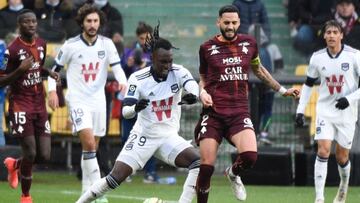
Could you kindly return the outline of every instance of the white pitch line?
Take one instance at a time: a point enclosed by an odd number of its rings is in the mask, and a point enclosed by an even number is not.
[[[106,194],[107,198],[108,197],[119,199],[125,199],[136,200],[143,201],[148,198],[151,198],[149,197],[138,197],[132,196],[120,195],[110,194]],[[65,190],[61,191],[60,193],[68,195],[79,195],[79,193],[77,192]],[[164,200],[163,199],[164,203],[179,203],[176,201],[168,200]]]

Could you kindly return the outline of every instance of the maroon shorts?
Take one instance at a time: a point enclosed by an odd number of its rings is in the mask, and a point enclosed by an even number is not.
[[[17,112],[15,112],[9,111],[9,114],[11,134],[15,137],[20,137],[18,138],[29,136],[50,136],[51,131],[50,129],[50,125],[48,119],[48,115],[46,111],[37,113]]]
[[[252,122],[249,113],[245,113],[229,116],[221,115],[215,112],[210,108],[208,109],[203,109],[200,119],[195,128],[194,133],[196,143],[199,145],[200,140],[206,138],[211,138],[216,140],[220,144],[223,138],[227,139],[230,144],[234,144],[231,141],[231,137],[237,133],[242,131],[245,129],[250,129],[254,130]]]

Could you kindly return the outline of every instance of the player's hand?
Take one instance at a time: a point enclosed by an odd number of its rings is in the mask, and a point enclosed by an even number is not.
[[[180,102],[179,101],[178,105],[186,104],[188,105],[195,104],[197,102],[197,98],[196,95],[189,93],[190,94],[185,94],[182,98]]]
[[[127,86],[126,84],[118,84],[118,89],[120,93],[120,94],[125,95],[126,94],[126,90]]]
[[[48,104],[51,109],[54,110],[59,107],[59,103],[58,96],[56,91],[50,91],[48,97]]]
[[[342,110],[346,109],[349,105],[349,103],[347,99],[345,98],[347,97],[340,97],[342,98],[338,99],[336,105],[335,103],[335,107],[341,110]]]
[[[205,108],[212,106],[213,104],[212,98],[210,94],[209,94],[204,90],[203,92],[202,90],[199,96],[199,97]]]
[[[303,127],[304,125],[305,119],[304,114],[300,113],[297,113],[296,116],[295,120],[296,126],[297,127]]]
[[[30,57],[26,58],[23,60],[21,62],[20,66],[17,68],[24,72],[32,67],[32,65],[34,61],[34,57],[31,55]]]
[[[61,80],[60,74],[58,72],[50,71],[49,72],[49,76],[55,80],[58,85],[60,82],[60,78]]]
[[[298,99],[300,96],[300,91],[298,89],[294,88],[289,88],[282,96],[286,97],[287,96],[291,96],[295,98],[296,99]]]
[[[149,99],[142,99],[140,100],[139,100],[135,106],[135,112],[137,112],[137,113],[144,109],[148,106],[149,102],[150,102]]]

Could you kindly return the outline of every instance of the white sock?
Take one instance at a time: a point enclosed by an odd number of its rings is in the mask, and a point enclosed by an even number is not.
[[[82,162],[82,176],[84,181],[82,181],[83,186],[82,191],[86,191],[89,187],[89,183],[91,185],[101,178],[100,171],[96,156],[96,152],[89,152],[83,151]]]
[[[178,202],[181,203],[191,203],[193,198],[196,196],[196,190],[195,192],[196,183],[199,171],[199,168],[196,168],[189,170],[188,175],[183,186],[183,191],[180,197]]]
[[[86,175],[84,175],[84,170],[82,170],[82,194],[86,192],[91,185],[91,183],[89,177]],[[83,154],[81,157],[81,169],[85,168],[84,167],[83,163],[84,165]]]
[[[339,164],[338,167],[339,175],[341,180],[340,183],[340,187],[347,187],[349,183],[350,174],[351,166],[350,159],[346,165],[342,167]]]
[[[327,175],[328,158],[322,158],[318,156],[317,156],[315,161],[314,174],[315,189],[316,195],[316,199],[323,199],[324,201],[324,193],[325,183]]]
[[[109,175],[97,181],[93,184],[90,186],[89,190],[88,190],[84,193],[81,196],[76,202],[77,203],[88,203],[96,199],[101,197],[107,192],[114,189],[119,186],[119,185],[112,176]]]

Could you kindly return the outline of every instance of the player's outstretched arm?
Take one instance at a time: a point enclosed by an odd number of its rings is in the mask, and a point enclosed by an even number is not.
[[[259,64],[252,64],[251,66],[254,74],[263,82],[274,90],[280,93],[281,95],[286,96],[293,96],[294,98],[298,98],[300,94],[300,92],[299,90],[295,88],[291,88],[287,89],[280,85],[271,75],[266,69],[267,68],[263,67],[261,63],[257,63]]]
[[[26,71],[32,66],[34,60],[33,56],[31,56],[23,60],[22,61],[19,67],[14,71],[9,74],[8,74],[4,76],[0,77],[0,87],[4,87],[4,86],[8,85],[14,81],[21,75]]]
[[[48,104],[51,109],[54,110],[59,107],[59,103],[58,96],[56,90],[54,91],[49,91],[48,96]]]

